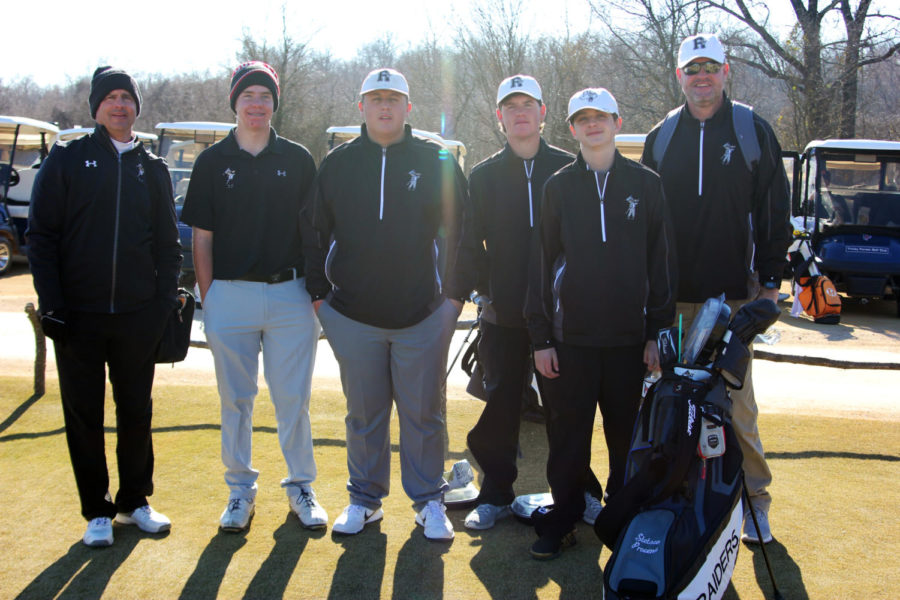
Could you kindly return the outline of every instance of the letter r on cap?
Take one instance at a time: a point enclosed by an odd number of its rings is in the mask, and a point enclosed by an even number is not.
[[[377,81],[390,81],[390,75],[388,71],[384,70],[379,73],[379,75]]]
[[[522,79],[518,77],[514,77],[511,81],[510,86],[512,88],[518,87],[522,87],[523,85]]]
[[[694,49],[705,49],[706,47],[706,43],[705,38],[699,37],[694,39]]]

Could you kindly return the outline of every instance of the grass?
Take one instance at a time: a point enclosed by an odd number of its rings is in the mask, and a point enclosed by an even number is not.
[[[167,535],[146,535],[131,527],[116,527],[112,549],[88,549],[79,542],[84,527],[67,453],[56,380],[49,380],[46,397],[32,399],[29,377],[1,377],[0,382],[0,485],[6,500],[0,519],[0,542],[5,558],[0,583],[0,597],[45,598],[380,598],[600,598],[601,571],[609,555],[586,525],[579,524],[577,545],[552,562],[530,560],[527,549],[535,538],[532,530],[510,518],[484,534],[471,534],[463,528],[464,510],[450,513],[458,535],[451,545],[426,541],[414,523],[410,504],[400,486],[398,459],[393,456],[392,493],[385,501],[385,520],[348,539],[301,529],[278,485],[285,469],[276,438],[274,412],[263,390],[255,408],[254,463],[260,471],[258,509],[250,531],[243,535],[219,533],[216,523],[227,496],[219,457],[218,400],[213,386],[166,386],[155,389],[154,440],[156,459],[154,506],[172,518],[173,530]],[[769,415],[761,415],[760,423],[774,476],[771,520],[776,541],[768,546],[780,587],[786,598],[900,598],[895,548],[900,531],[897,509],[900,504],[900,459],[894,422]],[[312,402],[313,432],[318,469],[317,494],[333,520],[346,503],[346,458],[344,442],[344,400],[335,382],[317,383]],[[760,551],[743,546],[727,598],[744,600],[773,597]],[[519,493],[544,491],[545,437],[541,426],[523,422]],[[479,415],[481,404],[453,390],[449,401],[451,461],[466,456],[464,437]],[[107,402],[107,454],[115,492],[115,439],[112,401]],[[603,477],[606,459],[599,423],[595,433],[594,468]],[[393,450],[396,455],[397,429],[394,421]]]

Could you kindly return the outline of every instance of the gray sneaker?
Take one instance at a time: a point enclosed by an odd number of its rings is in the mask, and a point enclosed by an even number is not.
[[[322,506],[318,503],[314,492],[310,486],[302,486],[299,494],[295,495],[289,497],[290,506],[299,519],[304,528],[313,530],[317,530],[326,528],[328,520],[328,515]]]
[[[596,519],[603,507],[601,501],[593,496],[588,492],[584,492],[585,503],[585,507],[582,518],[585,523],[592,526],[595,524]]]
[[[492,528],[497,520],[507,517],[511,514],[509,505],[500,506],[484,503],[486,504],[480,504],[467,515],[464,523],[466,528],[476,530],[484,530]]]
[[[767,544],[773,541],[769,522],[767,512],[759,508],[755,507],[753,508],[759,527],[759,531],[762,537],[763,543]],[[750,511],[746,510],[744,514],[744,521],[743,534],[741,540],[746,543],[754,543],[758,544],[760,541],[760,537],[757,533]]]
[[[234,497],[229,499],[228,503],[220,518],[220,528],[225,531],[234,532],[239,532],[248,528],[251,519],[255,512],[255,498],[246,498]]]

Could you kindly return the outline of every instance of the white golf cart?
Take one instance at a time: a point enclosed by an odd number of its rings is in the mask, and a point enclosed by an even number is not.
[[[11,227],[14,233],[12,243],[7,236],[0,236],[0,274],[9,268],[9,260],[15,255],[24,255],[25,239],[24,235],[27,225],[32,188],[38,168],[47,155],[58,134],[58,128],[53,124],[29,118],[12,116],[0,116],[0,203],[2,207],[0,214],[0,226],[5,224]]]
[[[465,156],[467,151],[465,146],[462,142],[455,140],[448,140],[443,138],[439,134],[414,128],[411,133],[418,138],[434,141],[447,150],[452,154],[459,164],[460,168],[464,168]],[[326,131],[328,138],[328,146],[329,150],[334,148],[359,136],[361,129],[359,125],[354,126],[335,126],[329,127]]]
[[[60,130],[56,141],[66,142],[77,139],[94,131],[94,127],[88,127],[76,126],[76,127]],[[158,138],[155,134],[137,131],[134,131],[134,134],[139,141],[141,141],[154,152],[156,151],[156,143]]]

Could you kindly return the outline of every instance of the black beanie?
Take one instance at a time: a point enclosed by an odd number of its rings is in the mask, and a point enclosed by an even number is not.
[[[277,110],[280,92],[278,76],[274,68],[262,61],[250,61],[238,65],[233,71],[231,80],[230,103],[231,109],[236,112],[235,107],[237,98],[243,90],[252,85],[261,85],[269,89],[273,96],[274,105],[273,110]]]
[[[89,99],[90,113],[92,118],[96,118],[98,107],[108,94],[115,90],[120,89],[128,91],[134,99],[136,104],[136,116],[140,116],[141,95],[136,81],[124,71],[110,66],[102,66],[97,68],[93,74]]]

